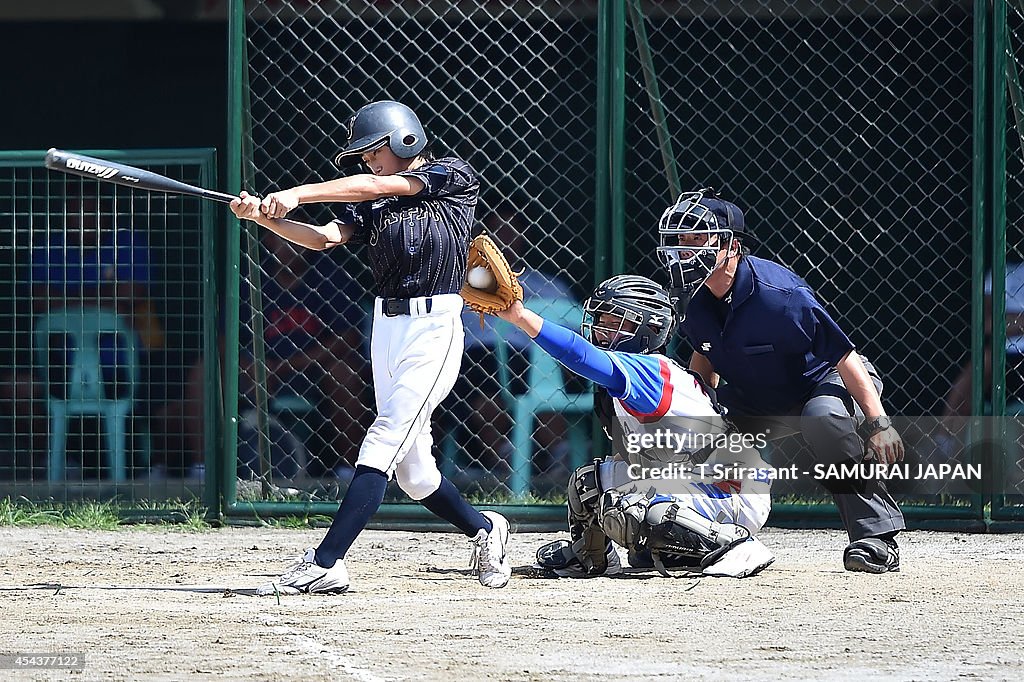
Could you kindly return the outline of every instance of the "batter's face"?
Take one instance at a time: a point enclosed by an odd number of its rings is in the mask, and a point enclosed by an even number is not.
[[[362,154],[362,160],[373,174],[381,176],[388,175],[392,175],[407,170],[411,160],[401,158],[395,155],[386,143],[384,146],[376,150],[366,152]]]
[[[631,338],[637,329],[637,324],[620,316],[609,313],[601,313],[593,329],[594,344],[602,348],[610,348],[622,338]]]

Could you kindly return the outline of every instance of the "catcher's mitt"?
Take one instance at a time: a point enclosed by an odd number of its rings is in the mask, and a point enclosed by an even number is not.
[[[488,289],[477,289],[464,282],[460,292],[467,305],[474,311],[481,314],[481,325],[485,313],[489,314],[508,309],[514,301],[523,299],[523,291],[518,279],[518,273],[514,272],[499,248],[489,236],[482,234],[473,239],[469,248],[467,260],[467,272],[476,267],[485,267],[493,276],[494,282]]]

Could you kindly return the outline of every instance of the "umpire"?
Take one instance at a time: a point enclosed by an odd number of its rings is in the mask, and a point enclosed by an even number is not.
[[[778,263],[748,255],[750,238],[739,207],[718,197],[711,188],[684,194],[664,212],[659,222],[660,245],[657,254],[668,270],[681,331],[694,350],[689,367],[701,375],[710,386],[717,387],[719,378],[726,380],[716,395],[741,430],[770,429],[772,439],[800,431],[819,462],[826,465],[874,460],[881,465],[903,460],[904,446],[880,402],[882,384],[873,366],[857,353],[852,342],[824,308],[804,280]],[[823,478],[821,482],[832,494],[851,542],[843,553],[846,570],[879,573],[899,571],[899,554],[895,535],[906,527],[901,511],[879,477]]]

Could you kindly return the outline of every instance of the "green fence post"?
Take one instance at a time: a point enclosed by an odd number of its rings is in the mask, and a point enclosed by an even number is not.
[[[596,89],[597,104],[595,133],[595,213],[594,226],[595,234],[594,277],[593,286],[607,278],[609,262],[608,245],[609,183],[609,140],[608,127],[610,103],[609,96],[609,64],[608,51],[609,29],[609,6],[616,0],[599,0],[598,9],[597,38],[597,66]]]
[[[221,490],[229,508],[236,498],[236,479],[234,468],[237,457],[238,421],[237,409],[239,349],[239,297],[240,223],[229,213],[226,220],[225,269],[225,338],[223,382],[224,388],[224,417],[223,440],[217,444],[221,449]],[[230,192],[241,188],[242,151],[241,144],[242,134],[243,70],[247,68],[244,58],[245,21],[243,0],[231,0],[229,7],[228,26],[229,43],[228,92],[227,187]],[[214,391],[215,384],[206,388]]]
[[[985,251],[985,238],[989,199],[988,182],[989,165],[987,161],[989,152],[988,137],[989,131],[987,69],[988,13],[986,0],[974,0],[973,127],[973,154],[972,177],[973,192],[972,213],[971,310],[971,364],[972,368],[970,406],[971,417],[964,438],[965,446],[979,441],[986,431],[981,416],[984,412],[984,294],[983,290]],[[987,472],[984,480],[992,482],[991,472]]]
[[[625,127],[625,0],[612,0],[611,5],[610,28],[610,85],[609,98],[611,103],[609,139],[610,155],[610,232],[612,255],[612,272],[617,275],[625,271]]]
[[[207,511],[207,518],[211,520],[223,518],[223,498],[221,494],[221,482],[223,475],[216,445],[221,442],[222,422],[220,418],[222,403],[220,392],[211,389],[219,384],[220,368],[217,321],[219,294],[216,259],[217,255],[218,230],[214,229],[218,209],[213,202],[203,200],[201,208],[203,219],[203,247],[204,251],[203,270],[203,343],[204,371],[203,442],[208,444],[204,452],[206,478],[203,483],[203,498]],[[215,150],[211,149],[202,167],[202,187],[216,187],[217,170]]]
[[[270,496],[272,471],[270,451],[271,447],[269,433],[269,399],[267,387],[267,370],[264,331],[265,327],[264,307],[256,302],[262,302],[263,288],[260,249],[259,226],[250,221],[242,221],[241,227],[244,232],[247,270],[247,282],[250,302],[249,319],[252,332],[253,350],[254,392],[257,426],[257,446],[262,494],[266,497]],[[241,40],[242,63],[246,65],[242,72],[242,127],[240,137],[242,148],[242,186],[251,192],[254,188],[255,178],[252,143],[251,116],[251,95],[248,62],[247,41]]]
[[[1007,197],[1006,168],[1006,104],[1006,83],[1003,66],[1006,57],[1007,31],[1005,0],[992,0],[991,64],[990,71],[992,77],[991,94],[991,204],[992,258],[991,398],[993,425],[992,441],[993,445],[992,474],[998,488],[993,488],[992,511],[996,512],[1003,505],[1004,497],[1000,490],[1002,486],[1006,443],[1006,355],[1005,350],[1006,328],[1006,201]]]
[[[670,196],[667,198],[671,203],[681,194],[681,187],[664,105],[650,47],[639,0],[628,0],[629,17],[633,28],[655,129]]]

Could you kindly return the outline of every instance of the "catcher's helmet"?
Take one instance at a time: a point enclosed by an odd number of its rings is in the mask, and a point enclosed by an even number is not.
[[[580,331],[588,341],[611,350],[633,353],[650,353],[660,350],[666,345],[675,325],[675,318],[667,291],[655,282],[645,277],[633,275],[619,275],[603,281],[584,303],[584,318]],[[601,323],[601,314],[609,314],[622,319],[613,328]],[[595,338],[594,330],[606,332],[610,342]],[[636,326],[633,330],[626,330],[626,321]]]
[[[734,237],[742,241],[753,238],[746,228],[743,213],[736,205],[719,197],[711,187],[681,194],[676,202],[663,212],[658,225],[660,244],[657,250],[658,258],[669,268],[673,285],[692,292],[703,283],[715,268],[719,251],[728,247],[730,256],[734,255],[732,243]]]
[[[335,158],[334,163],[340,166],[345,158],[351,156],[359,156],[366,152],[381,148],[386,144],[397,157],[404,158],[413,158],[423,151],[427,143],[426,133],[416,114],[408,107],[395,101],[383,100],[368,104],[359,109],[347,122],[347,140],[345,145]]]

